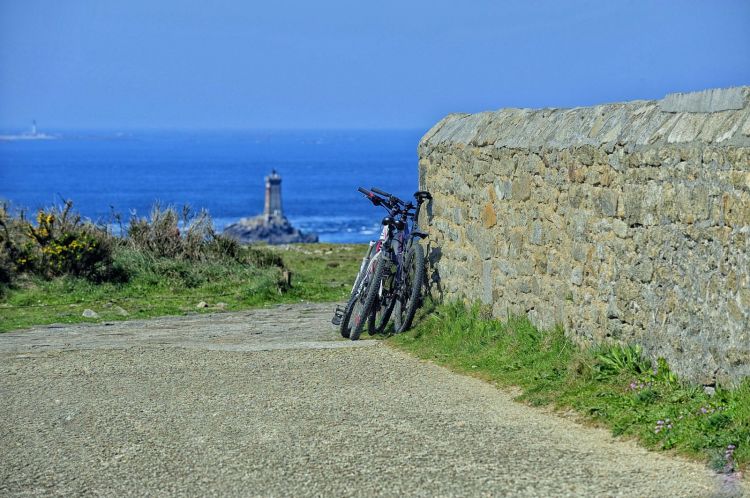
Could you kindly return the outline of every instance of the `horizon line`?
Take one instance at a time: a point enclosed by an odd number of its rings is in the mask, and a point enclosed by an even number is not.
[[[124,126],[120,127],[108,126],[53,126],[47,127],[39,125],[37,120],[38,133],[72,132],[85,133],[99,132],[114,133],[147,132],[279,132],[330,132],[353,131],[408,131],[429,130],[433,125],[425,126],[395,126],[391,127],[381,126],[366,127],[362,126],[343,127],[345,126],[329,127],[222,127],[199,126],[195,127],[181,126]],[[19,134],[28,133],[30,127],[6,125],[2,124],[0,128],[0,132],[19,133]]]

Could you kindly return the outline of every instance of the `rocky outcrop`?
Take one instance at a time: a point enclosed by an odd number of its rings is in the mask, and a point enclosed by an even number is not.
[[[450,115],[433,127],[420,142],[420,186],[434,195],[429,223],[432,272],[446,297],[484,302],[496,316],[525,315],[542,328],[562,324],[570,336],[583,343],[605,342],[640,343],[652,358],[664,357],[681,376],[702,383],[733,383],[750,375],[750,101],[750,87],[670,95],[659,101],[639,101],[572,109],[506,109],[496,112]]]
[[[293,227],[285,216],[273,216],[260,215],[250,218],[243,218],[225,228],[223,234],[235,239],[243,243],[254,243],[263,242],[274,245],[280,244],[299,243],[313,243],[318,242],[318,238],[317,234],[311,233],[305,234]]]

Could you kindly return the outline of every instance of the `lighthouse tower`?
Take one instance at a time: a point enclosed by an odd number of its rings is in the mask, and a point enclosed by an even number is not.
[[[309,243],[318,242],[318,236],[314,233],[304,233],[292,226],[283,213],[281,198],[281,176],[274,170],[265,179],[265,201],[263,214],[242,219],[225,227],[224,234],[242,243],[249,243],[262,242],[270,244]]]
[[[266,220],[270,221],[274,218],[278,219],[283,218],[281,199],[281,178],[274,168],[271,174],[265,177],[265,198],[264,215]]]

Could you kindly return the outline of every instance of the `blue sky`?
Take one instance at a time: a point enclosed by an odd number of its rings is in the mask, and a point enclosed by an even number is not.
[[[643,98],[659,98],[670,92],[750,84],[750,1],[634,1],[428,0],[361,2],[349,0],[289,1],[86,0],[0,0],[0,128],[23,129],[35,118],[43,129],[85,129],[178,128],[205,129],[308,128],[427,128],[446,114],[512,107],[566,107]]]

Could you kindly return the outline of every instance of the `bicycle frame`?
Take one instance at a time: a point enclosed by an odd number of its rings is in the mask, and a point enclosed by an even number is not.
[[[368,250],[365,255],[363,259],[359,269],[357,278],[356,278],[351,291],[353,293],[359,284],[364,271],[367,265],[372,258],[373,252],[373,247],[375,247],[377,242],[375,241],[370,241]]]

